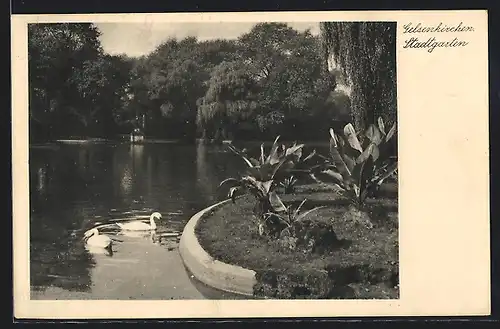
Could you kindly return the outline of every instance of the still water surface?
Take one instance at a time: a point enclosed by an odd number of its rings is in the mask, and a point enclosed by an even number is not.
[[[30,147],[30,205],[31,209],[30,226],[30,278],[32,299],[211,299],[239,297],[213,290],[195,281],[185,269],[178,253],[178,238],[161,237],[164,232],[181,232],[185,224],[194,213],[222,198],[216,187],[222,179],[236,174],[243,169],[243,164],[223,146],[189,145],[163,143],[136,145],[125,143],[102,143],[98,144],[59,145],[52,147]],[[154,210],[163,214],[156,234],[126,235],[108,232],[115,241],[112,253],[86,249],[82,240],[83,232],[95,225],[125,218],[150,215]]]

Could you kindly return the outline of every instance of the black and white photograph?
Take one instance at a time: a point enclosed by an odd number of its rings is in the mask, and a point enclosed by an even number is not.
[[[14,312],[18,318],[45,319],[167,319],[311,317],[484,315],[490,313],[487,15],[482,11],[333,12],[289,13],[195,13],[18,15],[12,18],[12,44],[13,272]]]
[[[30,235],[30,286],[32,299],[166,300],[171,299],[397,299],[399,295],[398,259],[396,22],[326,22],[186,23],[82,23],[36,23],[28,25],[29,105]],[[206,266],[208,260],[217,260],[226,266],[215,263]]]

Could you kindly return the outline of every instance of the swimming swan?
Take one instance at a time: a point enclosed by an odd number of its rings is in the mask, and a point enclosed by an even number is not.
[[[133,231],[152,231],[156,230],[157,227],[155,222],[155,218],[157,219],[161,219],[162,215],[158,212],[154,212],[150,217],[150,222],[149,224],[144,222],[140,220],[137,220],[125,223],[116,223],[122,230]]]
[[[110,248],[112,244],[112,242],[111,238],[105,235],[100,235],[98,229],[94,228],[89,230],[84,233],[84,239],[86,240],[86,244],[89,246],[93,247]]]

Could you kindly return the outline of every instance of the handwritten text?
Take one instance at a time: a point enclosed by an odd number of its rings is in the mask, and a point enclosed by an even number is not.
[[[430,54],[437,48],[454,48],[467,46],[470,42],[455,37],[447,39],[438,39],[437,36],[432,36],[420,38],[415,35],[404,41],[403,49],[426,49]],[[403,25],[404,33],[418,34],[435,33],[456,33],[473,32],[475,27],[465,25],[463,22],[453,25],[449,25],[441,23],[433,26],[426,26],[421,23],[414,24],[416,23],[410,23]]]

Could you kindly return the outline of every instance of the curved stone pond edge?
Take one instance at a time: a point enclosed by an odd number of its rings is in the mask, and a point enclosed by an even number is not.
[[[204,209],[192,216],[184,228],[179,245],[179,249],[181,257],[185,265],[196,279],[209,286],[223,291],[248,296],[253,296],[253,286],[257,283],[255,271],[241,267],[224,263],[213,258],[202,248],[196,236],[195,231],[198,222],[203,218],[210,215],[212,211],[219,208],[231,200],[230,199],[215,204]]]

